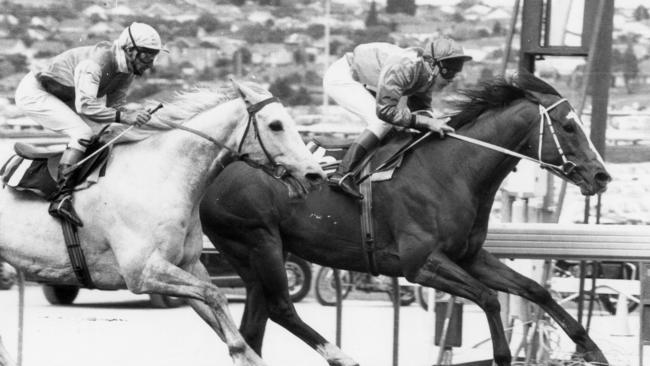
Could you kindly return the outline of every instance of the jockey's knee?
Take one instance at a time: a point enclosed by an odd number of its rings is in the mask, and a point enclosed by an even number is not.
[[[81,151],[85,151],[86,147],[80,142],[89,140],[93,136],[93,132],[91,128],[84,123],[73,127],[65,129],[64,131],[71,139],[69,143],[68,142],[68,147],[76,149]]]

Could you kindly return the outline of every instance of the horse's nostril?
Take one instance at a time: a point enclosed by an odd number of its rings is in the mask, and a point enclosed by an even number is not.
[[[595,177],[595,179],[599,182],[603,183],[607,183],[611,181],[611,176],[605,172],[598,172]]]
[[[311,182],[318,183],[322,182],[323,181],[323,177],[320,174],[316,173],[307,173],[305,176],[306,179]]]

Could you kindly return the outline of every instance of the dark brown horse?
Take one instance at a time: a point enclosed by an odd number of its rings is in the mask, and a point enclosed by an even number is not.
[[[537,304],[548,313],[582,350],[586,360],[607,364],[606,358],[581,325],[556,303],[542,286],[512,270],[482,248],[486,236],[491,208],[499,185],[520,159],[453,138],[441,140],[431,136],[406,155],[393,180],[373,184],[373,208],[377,249],[376,259],[379,272],[385,275],[406,277],[409,281],[441,290],[473,301],[485,311],[493,343],[494,360],[498,366],[511,365],[511,354],[504,333],[496,290],[521,296]],[[360,231],[359,203],[325,188],[309,195],[306,201],[294,202],[288,198],[285,188],[266,175],[243,164],[233,164],[222,173],[208,191],[202,203],[201,218],[204,231],[218,248],[226,254],[246,283],[248,296],[240,330],[253,349],[260,353],[266,321],[270,318],[300,338],[326,358],[330,365],[357,365],[354,361],[302,321],[295,311],[288,294],[283,259],[287,251],[321,265],[356,271],[366,271]],[[511,80],[498,79],[462,93],[467,97],[455,106],[461,111],[450,121],[458,133],[497,145],[557,166],[552,170],[580,187],[583,194],[592,195],[603,191],[611,179],[570,104],[546,83],[528,73]]]

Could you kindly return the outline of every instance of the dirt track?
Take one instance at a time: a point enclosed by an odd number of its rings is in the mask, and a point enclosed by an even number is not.
[[[27,297],[24,360],[24,366],[87,366],[127,366],[232,365],[225,347],[212,332],[188,307],[161,310],[149,308],[148,298],[123,291],[114,292],[82,291],[73,306],[57,307],[47,304],[38,286],[27,286]],[[345,303],[344,312],[343,349],[364,366],[390,366],[392,358],[392,306],[386,301],[370,301],[352,300]],[[402,308],[401,321],[400,365],[411,366],[432,365],[428,360],[430,349],[427,340],[426,313],[416,305]],[[269,365],[298,366],[326,364],[314,351],[273,323],[267,328],[264,358]],[[592,323],[594,338],[606,353],[613,365],[637,365],[638,337],[613,337],[608,335],[614,324],[614,317],[598,313]],[[491,351],[490,341],[474,349],[470,348],[488,337],[484,315],[474,306],[466,305],[464,315],[464,346],[454,352],[454,362],[489,358]],[[15,355],[17,320],[17,292],[15,288],[8,291],[0,291],[0,332],[9,350]],[[328,338],[334,340],[334,308],[319,306],[311,296],[296,306],[304,319]],[[243,310],[242,301],[231,301],[231,311],[238,322]],[[631,332],[638,334],[638,313],[632,313],[629,320]],[[561,340],[559,353],[566,355],[574,348],[565,340]]]

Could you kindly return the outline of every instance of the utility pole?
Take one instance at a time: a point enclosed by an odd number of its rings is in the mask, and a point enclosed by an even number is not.
[[[330,16],[331,0],[325,0],[325,9],[324,40],[325,44],[324,46],[323,71],[323,75],[327,70],[329,65],[330,49]],[[328,97],[323,89],[323,99],[322,103],[323,107],[322,110],[322,114],[325,115],[327,110],[328,104]]]

